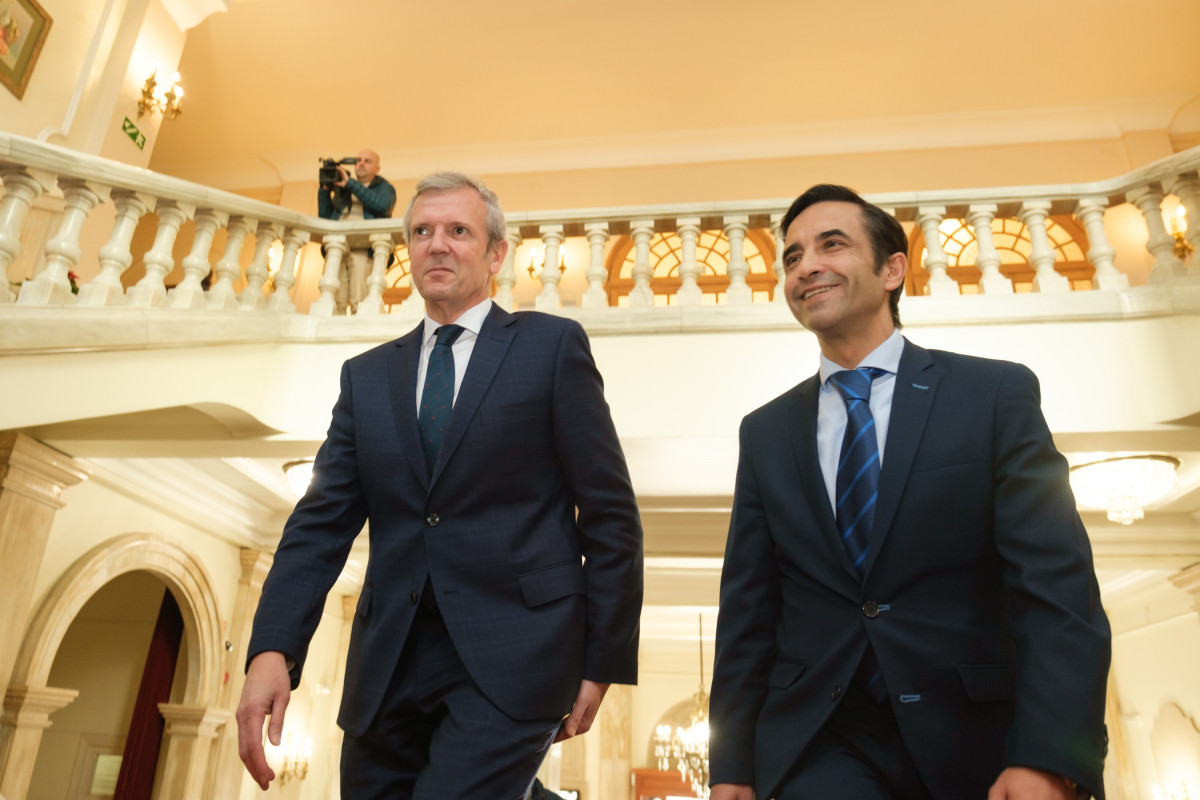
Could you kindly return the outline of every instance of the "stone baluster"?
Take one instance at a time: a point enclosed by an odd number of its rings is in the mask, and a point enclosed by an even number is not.
[[[229,213],[206,208],[198,211],[195,216],[195,233],[191,251],[183,260],[184,277],[180,284],[168,292],[169,306],[174,309],[203,309],[206,305],[206,296],[202,283],[211,271],[209,256],[214,236],[218,227],[225,226],[229,220]]]
[[[47,266],[35,277],[23,283],[16,302],[21,305],[57,305],[73,303],[75,299],[71,291],[69,273],[80,260],[82,253],[79,243],[83,227],[89,213],[99,202],[107,200],[111,191],[110,187],[74,178],[60,179],[59,184],[63,191],[66,202],[61,223],[57,233],[46,245]]]
[[[1031,245],[1030,261],[1036,272],[1033,282],[1033,291],[1041,293],[1056,293],[1070,291],[1070,284],[1066,277],[1055,271],[1055,253],[1048,236],[1046,222],[1051,206],[1050,201],[1040,200],[1024,201],[1017,218],[1024,224],[1028,233]]]
[[[948,270],[949,259],[942,246],[941,239],[940,225],[944,218],[946,211],[945,207],[918,207],[917,223],[924,233],[926,252],[924,265],[930,277],[926,286],[928,295],[936,297],[958,295],[960,291],[956,281],[949,277]]]
[[[238,297],[232,285],[241,275],[240,256],[246,237],[257,227],[257,220],[240,216],[231,216],[226,227],[227,235],[224,253],[213,269],[215,280],[211,284],[207,294],[207,308],[211,310],[235,310],[238,306]]]
[[[751,304],[754,295],[747,282],[749,268],[744,255],[744,241],[749,228],[749,216],[740,215],[724,217],[724,232],[728,240],[730,249],[727,271],[730,283],[726,293],[726,302],[732,305]]]
[[[121,276],[132,263],[131,242],[138,222],[154,203],[154,197],[129,190],[120,189],[111,192],[117,212],[109,242],[99,250],[100,273],[81,288],[77,298],[77,305],[97,307],[123,305],[126,301],[124,288],[121,282]]]
[[[55,184],[53,176],[35,171],[31,172],[19,166],[7,165],[0,169],[0,176],[5,192],[0,202],[0,303],[12,302],[15,298],[7,279],[7,269],[21,251],[19,235],[27,213],[35,199]]]
[[[250,265],[246,268],[247,285],[238,296],[238,308],[243,311],[255,311],[264,307],[266,299],[262,290],[270,275],[269,267],[270,251],[275,241],[281,237],[282,228],[279,224],[265,221],[259,223],[255,231],[255,250]]]
[[[991,224],[999,208],[994,204],[974,204],[969,207],[966,220],[973,230],[977,245],[977,266],[981,270],[980,291],[984,294],[1013,294],[1012,282],[1000,272],[1001,258],[995,246]]]
[[[322,242],[325,254],[325,265],[323,274],[318,283],[320,297],[311,305],[309,315],[319,317],[332,317],[337,310],[336,294],[340,285],[340,267],[348,252],[347,244],[345,235],[325,235]]]
[[[631,222],[631,237],[634,241],[635,261],[632,270],[634,285],[630,291],[628,301],[630,307],[653,307],[654,297],[650,283],[653,276],[653,270],[649,262],[650,242],[654,234],[654,220],[636,220]]]
[[[585,224],[584,229],[589,246],[589,263],[586,275],[588,283],[588,288],[582,297],[581,304],[583,308],[602,308],[608,305],[607,293],[604,288],[608,275],[604,262],[605,249],[609,238],[609,226],[607,222],[595,222]]]
[[[293,313],[296,307],[289,295],[296,281],[295,268],[298,253],[301,247],[310,241],[312,232],[296,229],[288,229],[283,237],[284,248],[279,268],[274,278],[274,289],[267,301],[267,310],[284,313]]]
[[[25,798],[32,778],[37,755],[44,731],[51,726],[50,715],[70,704],[78,695],[78,690],[40,686],[9,686],[3,699],[3,712],[0,716],[0,797],[13,798]]]
[[[1098,290],[1113,291],[1124,291],[1129,289],[1129,278],[1115,268],[1114,262],[1115,250],[1107,240],[1103,219],[1109,201],[1103,196],[1080,198],[1075,211],[1075,217],[1084,227],[1089,243],[1087,258],[1094,267],[1093,287]]]
[[[770,229],[775,245],[775,257],[772,268],[777,280],[774,291],[773,302],[785,306],[787,302],[785,286],[786,275],[783,263],[783,254],[784,246],[782,226],[783,214],[776,213],[770,215]]]
[[[384,314],[383,292],[386,286],[386,273],[389,254],[393,252],[395,245],[391,235],[387,233],[378,233],[369,235],[369,241],[372,253],[372,264],[370,273],[367,280],[368,293],[358,305],[355,315],[372,316],[378,316]]]
[[[195,213],[195,206],[160,198],[156,205],[158,224],[155,241],[151,249],[144,255],[145,275],[135,286],[129,288],[126,293],[127,304],[132,307],[140,308],[161,307],[167,305],[167,294],[163,279],[175,268],[172,251],[181,224]]]
[[[492,300],[504,310],[510,312],[514,310],[515,300],[513,291],[516,281],[516,251],[524,240],[518,227],[507,228],[506,237],[508,247],[505,257],[496,278],[497,291]]]
[[[1179,199],[1186,215],[1187,227],[1185,233],[1185,238],[1193,248],[1188,273],[1192,278],[1200,278],[1200,177],[1195,172],[1177,178],[1171,190]]]
[[[544,255],[542,268],[538,275],[543,288],[535,300],[535,308],[540,311],[554,311],[562,306],[558,287],[563,273],[559,270],[559,252],[564,240],[562,225],[542,225],[539,230],[544,247]]]
[[[1161,207],[1163,196],[1162,192],[1153,186],[1144,186],[1126,193],[1126,199],[1141,210],[1148,230],[1147,249],[1155,259],[1149,278],[1150,282],[1158,284],[1171,282],[1182,276],[1182,264],[1174,253],[1174,239],[1167,229],[1163,219]]]
[[[700,234],[700,218],[681,218],[676,220],[677,232],[681,242],[680,262],[678,268],[681,284],[676,296],[680,305],[699,305],[702,300],[702,291],[698,283],[700,267],[697,261],[697,245]]]

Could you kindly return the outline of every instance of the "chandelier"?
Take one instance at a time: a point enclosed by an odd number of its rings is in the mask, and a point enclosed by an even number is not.
[[[655,734],[655,752],[659,769],[665,771],[670,769],[672,759],[682,778],[689,783],[696,797],[709,798],[709,725],[708,718],[709,696],[704,687],[702,614],[700,620],[700,688],[692,697],[693,706],[690,715],[689,725],[676,727],[673,732],[670,725],[658,725]]]
[[[1071,468],[1070,477],[1071,486],[1079,504],[1086,507],[1105,508],[1109,520],[1125,526],[1143,518],[1145,507],[1164,497],[1172,489],[1180,460],[1164,455],[1135,455],[1107,458]]]

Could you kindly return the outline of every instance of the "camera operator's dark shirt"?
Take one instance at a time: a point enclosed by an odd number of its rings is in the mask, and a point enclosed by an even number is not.
[[[363,208],[363,219],[390,218],[396,202],[396,193],[389,181],[377,175],[368,186],[350,177],[344,187],[318,188],[318,214],[321,218],[335,220],[340,219],[347,214],[350,208],[352,197],[357,197]]]

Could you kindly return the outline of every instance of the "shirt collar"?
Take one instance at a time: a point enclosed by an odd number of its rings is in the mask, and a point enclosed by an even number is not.
[[[892,334],[882,343],[862,360],[858,367],[876,367],[894,375],[898,372],[899,363],[903,352],[905,340],[898,329],[894,329]],[[821,354],[820,359],[820,379],[823,388],[827,388],[828,377],[835,373],[850,368],[839,365]]]
[[[460,315],[453,323],[459,325],[477,337],[480,333],[482,326],[492,307],[492,302],[489,298],[472,307]],[[422,338],[423,344],[427,345],[434,338],[437,329],[442,325],[426,314],[424,320],[423,334]]]

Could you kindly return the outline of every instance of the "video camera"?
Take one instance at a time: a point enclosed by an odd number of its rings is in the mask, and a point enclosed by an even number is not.
[[[358,162],[356,157],[346,157],[339,160],[330,158],[324,158],[320,159],[321,163],[319,170],[319,183],[322,189],[327,189],[332,188],[338,180],[338,169],[340,165],[354,165]]]

